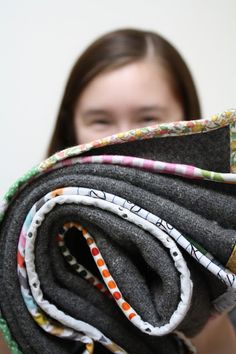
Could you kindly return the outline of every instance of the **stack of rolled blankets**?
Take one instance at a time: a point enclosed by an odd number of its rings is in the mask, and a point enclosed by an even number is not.
[[[189,339],[198,333],[211,317],[230,310],[236,305],[236,173],[236,111],[230,110],[207,119],[176,122],[132,130],[58,152],[29,171],[14,184],[5,195],[1,204],[0,243],[0,328],[13,354],[125,353],[136,354],[184,354],[197,352]]]

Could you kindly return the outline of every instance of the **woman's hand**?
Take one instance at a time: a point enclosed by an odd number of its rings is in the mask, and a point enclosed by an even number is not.
[[[192,343],[197,349],[198,354],[236,354],[236,337],[234,329],[230,320],[227,315],[222,315],[209,321],[202,331],[195,337],[191,339]]]

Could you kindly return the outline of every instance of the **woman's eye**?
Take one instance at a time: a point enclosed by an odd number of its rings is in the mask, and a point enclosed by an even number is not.
[[[93,123],[91,124],[96,125],[109,125],[110,124],[109,120],[103,119],[97,119],[91,122]]]
[[[156,117],[150,116],[146,116],[148,117],[143,117],[141,120],[142,123],[148,124],[152,124],[152,123],[154,124],[158,122],[158,118]]]

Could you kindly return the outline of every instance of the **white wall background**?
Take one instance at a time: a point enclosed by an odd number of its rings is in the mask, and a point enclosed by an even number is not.
[[[12,182],[34,165],[43,159],[53,126],[57,110],[68,73],[79,53],[93,40],[99,35],[111,30],[123,27],[136,27],[158,31],[172,42],[182,54],[192,70],[200,94],[204,117],[236,106],[236,0],[121,0],[117,1],[105,0],[0,0],[0,150],[1,156],[0,179],[0,196],[4,194]]]

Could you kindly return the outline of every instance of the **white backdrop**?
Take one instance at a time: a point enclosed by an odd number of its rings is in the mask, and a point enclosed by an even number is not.
[[[1,45],[0,64],[0,145],[1,151],[0,196],[4,194],[12,182],[33,166],[43,159],[53,126],[65,82],[69,71],[76,58],[87,45],[99,35],[111,30],[123,27],[135,27],[157,31],[173,43],[182,54],[189,65],[195,79],[201,100],[203,111],[205,117],[236,106],[236,0],[180,0],[176,1],[166,0],[42,0],[38,1],[30,0],[0,0],[0,41]]]

